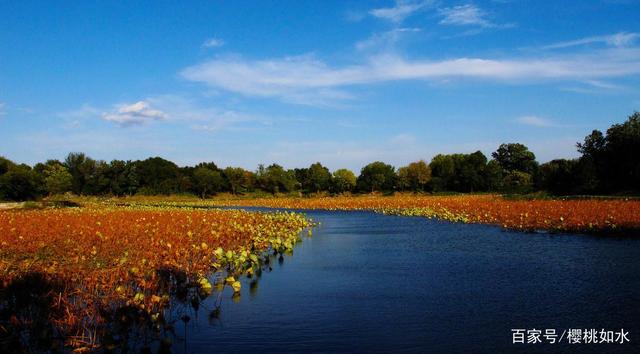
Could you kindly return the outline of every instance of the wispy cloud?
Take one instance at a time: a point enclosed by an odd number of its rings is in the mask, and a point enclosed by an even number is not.
[[[552,127],[557,127],[558,125],[549,119],[533,115],[529,115],[527,116],[518,117],[515,122],[517,122],[524,125],[536,127],[545,127],[543,128]]]
[[[6,115],[6,104],[1,102],[0,103],[0,116],[2,116]]]
[[[585,80],[575,84],[577,85],[562,87],[561,90],[571,92],[587,94],[595,94],[599,95],[608,94],[617,94],[624,93],[631,94],[640,92],[636,88],[628,87],[623,85],[615,84],[598,80]]]
[[[594,36],[568,41],[556,43],[541,47],[544,49],[558,49],[593,44],[602,44],[615,47],[623,47],[632,44],[640,37],[640,33],[628,32],[619,32],[611,35]]]
[[[295,57],[255,61],[249,61],[236,57],[229,57],[212,60],[183,70],[181,75],[187,80],[205,83],[211,87],[244,94],[249,96],[270,97],[278,97],[286,101],[303,104],[320,105],[328,101],[342,100],[352,98],[349,94],[343,91],[335,89],[346,78],[340,78],[341,75],[348,75],[354,80],[359,80],[361,68],[355,68],[352,74],[350,69],[333,69],[314,57],[308,55]]]
[[[103,111],[95,107],[88,103],[84,103],[81,107],[74,109],[69,110],[58,113],[57,116],[64,120],[64,128],[71,129],[76,129],[80,127],[82,123],[94,118],[102,116]]]
[[[65,118],[73,119],[77,119],[91,117],[100,115],[101,111],[97,108],[92,106],[91,104],[85,103],[80,108],[69,110],[62,112],[58,113],[58,116]]]
[[[167,118],[167,114],[159,110],[151,108],[148,102],[143,101],[139,101],[132,104],[119,104],[115,109],[110,112],[103,113],[102,118],[105,120],[117,123],[122,126],[126,126],[137,125],[152,121],[163,120]]]
[[[216,38],[211,38],[209,39],[208,39],[201,45],[206,48],[211,48],[223,46],[225,42],[223,40]]]
[[[147,98],[149,103],[165,112],[171,121],[188,125],[192,129],[200,131],[215,132],[223,130],[236,129],[242,129],[244,124],[250,123],[253,128],[270,124],[269,119],[255,115],[233,110],[223,109],[199,102],[191,98],[180,95],[162,95]]]
[[[369,14],[375,17],[396,23],[400,23],[406,18],[412,15],[418,11],[431,5],[434,1],[424,0],[396,0],[394,6],[385,8],[378,8],[370,10]]]
[[[405,35],[411,33],[416,33],[422,30],[419,28],[395,28],[385,32],[380,33],[376,33],[364,40],[360,41],[355,44],[356,49],[361,50],[365,50],[377,48],[380,49],[388,49],[395,44]]]
[[[108,111],[93,106],[89,104],[84,104],[79,108],[61,112],[56,115],[64,119],[66,128],[77,128],[91,119],[101,118],[107,121],[114,122],[123,127],[141,125],[148,122],[157,121],[186,126],[196,130],[212,132],[227,129],[244,129],[243,124],[250,123],[253,128],[272,124],[271,118],[253,114],[220,108],[199,101],[189,96],[177,94],[167,94],[151,96],[132,104],[118,104]]]
[[[468,4],[440,9],[439,12],[443,18],[441,19],[440,24],[451,25],[475,25],[485,27],[491,27],[495,25],[486,19],[486,13],[478,7],[472,4]]]
[[[623,90],[626,88],[623,86],[606,82],[598,80],[585,80],[585,83],[594,87],[605,90]]]
[[[523,57],[507,59],[477,58],[465,57],[441,60],[418,59],[414,60],[395,55],[381,55],[368,57],[361,64],[333,67],[311,55],[277,59],[249,60],[238,57],[224,57],[215,59],[184,69],[181,74],[186,80],[204,83],[211,87],[250,96],[265,97],[275,97],[291,102],[313,104],[315,100],[339,100],[353,97],[344,89],[349,86],[404,80],[418,80],[437,81],[445,79],[468,79],[502,81],[512,83],[546,82],[555,80],[576,81],[593,80],[640,74],[640,48],[617,48],[580,55],[564,55],[549,57]]]
[[[206,121],[193,124],[190,127],[195,130],[199,131],[214,132],[225,130],[242,130],[239,126],[240,124],[250,122],[256,122],[255,117],[243,114],[233,111],[224,111],[217,114]],[[256,128],[254,124],[252,128]]]

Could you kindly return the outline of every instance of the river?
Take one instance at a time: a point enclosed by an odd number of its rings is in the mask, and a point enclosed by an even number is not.
[[[265,272],[253,287],[245,278],[240,301],[232,301],[230,292],[223,295],[220,317],[211,323],[203,309],[187,325],[187,342],[174,341],[173,350],[192,352],[258,352],[262,353],[311,352],[421,353],[432,352],[639,352],[640,332],[640,239],[557,234],[536,234],[505,231],[496,226],[460,224],[414,217],[391,216],[359,211],[308,211],[307,216],[321,223],[309,238],[305,237],[295,248],[293,256],[286,256],[282,263],[274,262],[272,272]],[[623,344],[566,344],[566,333],[562,344],[551,344],[543,335],[541,344],[513,344],[513,329],[540,330],[555,329],[558,340],[566,329],[626,330],[630,342]]]

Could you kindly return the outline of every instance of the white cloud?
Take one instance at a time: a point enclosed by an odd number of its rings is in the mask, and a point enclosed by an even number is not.
[[[212,38],[208,39],[201,45],[206,48],[210,48],[219,47],[224,45],[224,41],[220,39],[216,38]]]
[[[242,124],[251,122],[254,129],[256,124],[265,126],[271,124],[271,118],[264,117],[232,110],[225,110],[197,100],[191,97],[178,94],[161,95],[151,96],[132,104],[122,104],[114,105],[112,110],[106,112],[89,104],[84,104],[79,108],[61,112],[57,115],[65,120],[65,128],[77,128],[88,119],[99,117],[105,120],[117,123],[121,126],[131,126],[153,121],[161,121],[182,124],[196,130],[213,131],[239,128]]]
[[[640,33],[626,32],[619,32],[611,35],[607,35],[587,37],[575,40],[556,43],[542,47],[544,49],[558,49],[571,47],[592,44],[603,44],[614,47],[622,47],[630,45],[640,37]]]
[[[523,83],[557,81],[580,81],[619,77],[640,74],[640,48],[616,48],[580,55],[565,55],[549,57],[524,57],[509,59],[471,58],[466,57],[438,60],[417,59],[413,60],[394,55],[382,55],[369,57],[361,64],[332,67],[311,55],[261,60],[248,60],[238,57],[224,57],[215,59],[184,69],[181,74],[186,80],[204,83],[211,87],[250,96],[265,97],[275,97],[291,102],[313,104],[328,100],[343,100],[353,97],[344,89],[349,86],[404,80],[424,80],[437,82],[446,79],[468,79],[502,81],[512,83]]]
[[[432,1],[426,0],[396,0],[394,7],[384,8],[370,9],[369,14],[375,17],[397,23],[402,22],[406,18],[412,15],[416,12],[432,4]]]
[[[147,102],[157,108],[166,113],[168,120],[188,125],[191,129],[200,131],[215,132],[223,130],[253,130],[271,124],[271,119],[260,116],[232,110],[224,109],[210,105],[182,95],[160,95],[147,98]]]
[[[326,102],[352,98],[348,93],[334,89],[337,81],[341,81],[339,75],[349,75],[348,70],[334,71],[322,62],[310,56],[302,56],[300,57],[288,57],[281,59],[258,61],[251,62],[233,57],[212,60],[183,70],[182,76],[190,81],[203,82],[212,87],[240,93],[251,96],[272,97],[280,97],[286,101],[303,104],[322,105]]]
[[[483,27],[492,27],[497,26],[485,18],[487,13],[473,4],[467,4],[463,5],[440,9],[438,13],[443,17],[439,23],[446,25],[458,25],[462,26],[475,25]]]
[[[595,80],[585,80],[581,82],[576,86],[563,87],[562,90],[572,92],[587,94],[595,94],[602,95],[600,94],[623,93],[636,93],[640,92],[636,89],[622,85],[612,83],[599,80]]]
[[[590,85],[598,88],[605,89],[615,90],[622,89],[623,87],[619,85],[609,83],[597,80],[586,80],[585,82]]]
[[[151,121],[163,120],[167,118],[167,114],[159,110],[151,108],[148,102],[143,101],[139,101],[132,104],[124,104],[118,105],[116,109],[110,112],[103,113],[102,118],[105,120],[115,122],[123,126],[142,124]]]
[[[516,119],[516,122],[525,125],[537,127],[554,127],[558,126],[555,123],[548,119],[532,115],[528,115],[530,116],[523,116]]]
[[[364,40],[360,41],[355,44],[356,49],[361,50],[365,50],[377,48],[388,49],[388,47],[392,46],[400,40],[402,36],[409,33],[414,33],[422,31],[420,28],[395,28],[385,32],[372,34],[372,36]]]

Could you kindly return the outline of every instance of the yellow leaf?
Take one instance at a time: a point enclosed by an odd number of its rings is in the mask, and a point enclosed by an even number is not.
[[[241,287],[241,283],[238,281],[236,281],[232,283],[232,287],[234,291],[234,293],[236,293],[240,292]]]
[[[134,296],[133,302],[139,303],[143,302],[145,297],[143,293],[139,292]]]

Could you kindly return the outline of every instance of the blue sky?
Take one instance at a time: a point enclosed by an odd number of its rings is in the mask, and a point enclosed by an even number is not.
[[[82,151],[97,159],[140,159],[158,155],[184,165],[205,161],[254,169],[260,163],[278,162],[288,168],[303,167],[319,160],[332,169],[346,167],[357,171],[367,163],[378,159],[399,166],[440,153],[483,151],[487,156],[502,142],[524,142],[541,161],[577,155],[574,145],[593,129],[604,129],[640,108],[640,2],[631,0],[557,1],[523,0],[465,1],[260,1],[147,2],[39,1],[0,1],[0,155],[31,164],[51,158],[63,159],[69,151]]]

